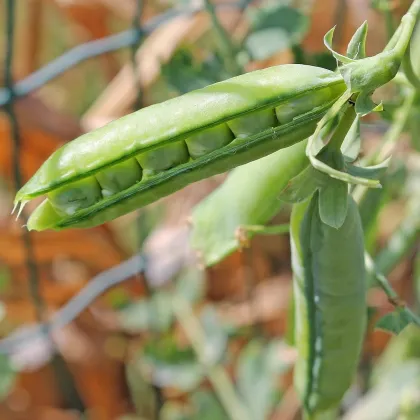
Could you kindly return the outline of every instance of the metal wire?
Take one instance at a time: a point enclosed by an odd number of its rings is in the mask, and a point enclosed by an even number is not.
[[[27,95],[85,60],[96,57],[100,55],[115,51],[139,43],[144,36],[149,34],[166,22],[178,16],[185,15],[192,15],[202,10],[202,6],[188,9],[172,9],[153,18],[143,25],[140,32],[138,28],[128,30],[100,39],[88,42],[73,48],[41,68],[22,80],[13,85],[13,95],[10,85],[0,89],[0,107],[4,106],[12,101],[12,97],[18,98]],[[221,3],[216,7],[223,8],[242,8],[243,1],[233,2]]]
[[[30,327],[21,332],[13,333],[0,341],[0,353],[10,353],[14,352],[24,345],[28,345],[30,341],[40,338],[48,339],[48,336],[53,332],[67,325],[71,322],[82,312],[89,307],[91,303],[108,289],[117,285],[135,275],[144,272],[146,265],[146,260],[144,256],[140,255],[136,255],[115,266],[99,274],[91,279],[87,285],[73,298],[59,310],[49,322],[48,324],[38,324]]]
[[[6,47],[5,70],[4,78],[6,86],[10,94],[11,99],[5,108],[5,110],[9,118],[12,144],[12,156],[14,179],[16,191],[22,186],[22,177],[20,167],[20,155],[21,139],[18,124],[14,110],[14,101],[13,67],[14,23],[15,25],[15,4],[14,0],[8,0],[6,4]],[[35,305],[37,320],[42,321],[45,310],[45,306],[39,291],[39,281],[37,269],[30,233],[26,229],[21,231],[21,236],[25,251],[25,263],[28,273],[30,294]],[[21,214],[25,222],[26,222],[25,214]]]
[[[13,141],[13,158],[16,188],[20,188],[22,184],[20,168],[20,140],[18,124],[14,113],[13,104],[16,99],[27,95],[85,60],[123,48],[139,44],[143,38],[168,21],[178,16],[195,14],[204,8],[200,7],[185,9],[172,9],[153,18],[141,27],[137,24],[131,29],[97,40],[86,43],[73,48],[17,83],[14,83],[12,75],[15,0],[7,0],[5,4],[6,10],[6,34],[5,87],[0,89],[0,107],[4,107],[9,117],[11,128],[11,137]],[[58,311],[48,323],[41,323],[27,328],[23,331],[13,333],[0,341],[0,353],[12,353],[33,340],[41,338],[49,340],[52,332],[70,323],[97,298],[108,289],[115,286],[137,274],[144,273],[146,266],[146,258],[141,255],[136,255],[116,266],[97,275],[72,299]],[[38,290],[38,274],[29,232],[24,229],[23,237],[32,295],[37,308],[38,320],[42,320],[44,306]],[[242,11],[251,0],[240,0],[242,1],[221,3],[216,6],[219,8],[238,8]],[[139,0],[138,14],[141,7]]]

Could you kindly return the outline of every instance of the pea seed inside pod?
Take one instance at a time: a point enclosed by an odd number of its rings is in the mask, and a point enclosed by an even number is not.
[[[141,180],[142,176],[142,171],[140,166],[136,159],[132,158],[102,170],[95,175],[102,189],[102,196],[107,197],[124,190],[128,188]]]
[[[293,99],[289,100],[287,103],[280,105],[275,108],[277,119],[280,124],[285,124],[290,122],[296,117],[310,111],[315,108],[320,106],[330,99],[333,93],[331,88],[327,87],[319,90],[310,95],[306,94],[300,97]]]
[[[244,117],[239,117],[227,122],[229,127],[237,138],[244,138],[256,134],[269,128],[277,126],[278,124],[275,117],[274,110],[272,109],[265,109],[243,116]]]
[[[71,184],[65,185],[48,193],[48,198],[51,202],[52,206],[60,213],[70,215],[74,214],[77,210],[91,206],[102,199],[101,190],[100,186],[95,177],[91,176],[86,178],[74,181]]]
[[[190,137],[185,140],[190,156],[194,159],[201,157],[230,143],[234,138],[234,137],[228,126],[225,124],[221,124],[216,126],[202,131]]]
[[[189,160],[188,151],[185,142],[178,142],[173,144],[169,144],[141,154],[137,155],[136,158],[143,170],[143,173],[145,177],[154,175],[155,174],[186,162]]]
[[[28,229],[40,230],[95,226],[147,205],[192,183],[229,170],[283,149],[303,140],[312,134],[318,122],[336,99],[345,91],[346,86],[341,75],[321,68],[301,65],[281,65],[241,75],[150,106],[123,117],[65,144],[45,161],[35,174],[16,194],[15,204],[23,203],[45,194],[49,197],[32,214],[27,224]],[[117,164],[130,159],[135,159],[141,167],[142,177],[138,183],[138,167],[127,182],[122,174],[120,180],[134,185],[115,193],[123,184],[106,185],[100,174],[105,170],[112,174]],[[71,207],[67,212],[58,211],[60,191],[71,191],[74,197],[77,188],[75,182],[93,176],[96,180],[86,181],[88,185],[93,182],[93,194],[89,193],[90,199],[80,196],[60,200]],[[306,98],[301,105],[303,114],[288,124],[278,124],[274,108],[284,105],[289,108],[297,98]],[[202,133],[210,135],[214,142],[204,141],[206,147],[198,151],[193,150],[195,136]],[[224,134],[216,137],[217,126]],[[331,94],[328,98],[318,92],[326,88],[322,93]],[[228,141],[233,137],[241,137],[237,140]],[[225,126],[231,131],[230,136],[226,131]],[[86,208],[88,201],[94,204]],[[217,142],[223,144],[219,149]]]

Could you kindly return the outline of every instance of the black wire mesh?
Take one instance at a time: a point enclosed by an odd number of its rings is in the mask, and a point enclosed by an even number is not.
[[[4,3],[6,22],[6,53],[4,69],[5,88],[0,88],[0,108],[4,108],[9,118],[11,130],[11,139],[13,143],[13,163],[15,187],[17,191],[22,185],[22,178],[20,166],[20,139],[19,126],[14,109],[14,103],[17,99],[27,95],[85,60],[127,47],[132,47],[132,62],[134,71],[137,67],[136,56],[137,47],[146,36],[173,18],[183,15],[192,15],[202,10],[204,7],[196,7],[172,9],[153,18],[140,27],[139,22],[143,4],[142,0],[137,0],[136,12],[133,18],[132,28],[111,36],[89,42],[76,46],[23,79],[15,83],[13,79],[13,47],[15,32],[16,4],[15,0],[8,0]],[[30,232],[23,228],[21,233],[25,251],[26,265],[29,275],[30,292],[34,303],[39,324],[28,328],[23,331],[14,333],[0,341],[0,353],[11,353],[36,338],[48,339],[51,332],[70,323],[98,297],[107,290],[135,275],[144,273],[146,266],[145,257],[139,254],[128,259],[117,266],[103,272],[96,276],[48,322],[44,322],[44,312],[45,306],[39,293],[37,265],[34,255]],[[217,8],[236,8],[242,11],[249,4],[251,0],[242,0],[234,2],[218,3]],[[138,86],[138,94],[135,108],[141,107],[141,91]],[[25,222],[25,212],[21,216]]]

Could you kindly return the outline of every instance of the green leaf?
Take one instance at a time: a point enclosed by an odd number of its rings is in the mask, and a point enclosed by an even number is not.
[[[361,92],[356,100],[355,110],[358,115],[364,116],[372,112],[379,112],[383,111],[383,106],[382,101],[380,104],[376,104],[372,101],[371,97],[371,93],[366,93],[362,92],[362,94]]]
[[[320,188],[319,201],[319,211],[322,222],[336,229],[340,228],[344,222],[347,213],[348,199],[348,186],[346,182],[331,178],[324,188]]]
[[[315,191],[325,183],[328,177],[324,174],[318,171],[310,165],[301,172],[301,173],[290,180],[285,188],[280,193],[279,199],[288,203],[297,203],[303,201],[313,194]]]
[[[0,402],[6,399],[9,394],[12,390],[15,384],[17,377],[17,373],[11,364],[10,360],[8,356],[0,353]]]
[[[319,53],[315,53],[310,56],[308,64],[318,67],[320,67],[333,71],[335,71],[337,67],[337,62],[333,56],[327,52],[323,52]]]
[[[161,71],[163,76],[168,84],[179,93],[183,94],[196,89],[202,88],[210,84],[218,82],[227,76],[222,67],[216,65],[216,56],[212,57],[212,63],[204,63],[201,65],[195,61],[191,52],[185,49],[181,49],[174,54],[170,61],[161,64]]]
[[[246,40],[245,43],[247,50],[254,60],[264,60],[274,55],[275,53],[283,51],[290,46],[290,39],[288,36],[287,32],[280,28],[266,28],[254,32],[249,35]]]
[[[250,34],[245,41],[245,45],[252,57],[256,59],[266,59],[274,54],[299,43],[307,31],[309,25],[309,21],[307,17],[296,9],[280,4],[270,4],[265,6],[263,5],[248,12],[251,28]]]
[[[335,31],[335,27],[334,27],[326,33],[324,37],[324,44],[331,53],[336,59],[338,61],[345,64],[347,63],[351,63],[355,60],[346,56],[338,53],[334,50],[332,45],[334,32]]]
[[[356,166],[348,163],[347,162],[345,166],[348,173],[354,176],[361,177],[368,179],[379,180],[385,173],[388,167],[391,157],[387,159],[379,164],[374,166],[366,167]]]
[[[358,28],[350,41],[348,45],[347,51],[346,55],[350,58],[354,60],[362,59],[366,57],[366,39],[368,30],[368,26],[367,21],[364,21],[362,25]]]
[[[404,309],[398,309],[385,315],[376,322],[375,328],[397,335],[408,325],[413,321]]]
[[[244,402],[247,405],[251,420],[259,420],[268,418],[275,402],[274,397],[277,392],[277,383],[280,375],[288,371],[292,363],[282,356],[287,353],[287,347],[281,341],[273,341],[267,344],[259,340],[252,340],[244,349],[239,356],[237,368],[237,376],[238,390]]]

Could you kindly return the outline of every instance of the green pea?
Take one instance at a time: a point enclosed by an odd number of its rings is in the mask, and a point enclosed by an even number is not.
[[[268,109],[255,112],[251,114],[228,121],[228,125],[237,138],[245,138],[252,135],[267,129],[271,127],[276,127],[277,123],[273,109]]]
[[[155,149],[136,156],[136,158],[143,170],[144,176],[150,176],[184,163],[188,161],[189,157],[187,148],[184,142],[180,142],[171,144],[161,147]]]
[[[138,182],[142,179],[142,170],[138,163],[135,159],[129,159],[127,160],[116,164],[111,167],[99,171],[95,176],[101,187],[103,197],[107,197],[117,193],[126,189]]]
[[[346,87],[340,75],[321,68],[299,65],[282,65],[242,75],[142,109],[69,142],[50,156],[36,173],[17,193],[15,203],[26,202],[36,197],[46,194],[57,214],[52,218],[52,209],[45,204],[36,209],[30,217],[27,225],[29,229],[61,229],[73,227],[91,227],[113,219],[159,199],[178,190],[191,183],[261,158],[305,139],[312,134],[318,122],[338,97],[345,91]],[[296,98],[302,98],[302,117],[280,126],[274,117],[274,108],[281,106],[293,105]],[[71,195],[75,187],[80,197],[78,206],[66,199],[58,206],[54,197],[57,191]],[[87,180],[85,191],[82,183],[75,184],[84,179],[98,179],[100,186]],[[308,111],[306,102],[322,104]],[[135,158],[142,168],[141,180],[138,167],[132,164]],[[42,214],[43,210],[49,215],[48,219]]]
[[[220,124],[220,125],[204,130],[196,134],[191,137],[186,139],[186,142],[190,156],[194,159],[201,157],[230,143],[234,138],[232,133],[226,124]]]
[[[77,210],[91,206],[102,199],[101,190],[99,183],[94,177],[90,177],[75,181],[70,184],[62,187],[49,192],[48,194],[48,198],[51,202],[53,206],[57,211],[68,215],[72,215],[77,212]]]

